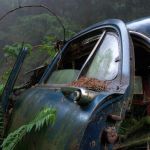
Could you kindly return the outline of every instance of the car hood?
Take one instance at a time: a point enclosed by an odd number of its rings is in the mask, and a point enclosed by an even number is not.
[[[13,113],[11,125],[9,131],[10,132],[16,129],[22,125],[26,124],[31,121],[38,112],[44,107],[51,107],[55,108],[57,112],[56,121],[54,125],[55,126],[50,126],[47,128],[43,130],[37,135],[35,133],[30,136],[27,137],[24,141],[19,144],[17,149],[31,149],[35,149],[39,150],[44,149],[48,149],[48,147],[51,147],[51,149],[56,150],[60,149],[64,150],[68,149],[72,149],[72,147],[79,145],[81,141],[87,126],[93,113],[97,107],[100,101],[104,100],[109,94],[107,93],[100,94],[100,95],[96,97],[90,105],[82,107],[80,105],[76,104],[72,101],[64,96],[60,89],[54,89],[46,87],[34,87],[26,91],[19,96],[15,105],[14,111]]]

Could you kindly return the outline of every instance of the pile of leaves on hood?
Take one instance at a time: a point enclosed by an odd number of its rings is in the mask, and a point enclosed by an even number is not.
[[[70,86],[81,87],[97,91],[102,91],[106,89],[107,87],[106,82],[105,81],[101,81],[97,79],[93,78],[86,77],[82,77],[80,78],[76,81],[74,81],[68,85]]]

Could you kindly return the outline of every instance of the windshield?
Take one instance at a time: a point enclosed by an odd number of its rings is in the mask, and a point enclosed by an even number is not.
[[[105,81],[106,80],[110,80],[114,79],[117,75],[118,74],[119,56],[119,45],[117,37],[113,34],[111,33],[107,33],[101,45],[98,46],[94,56],[93,55],[93,60],[92,58],[90,59],[91,63],[88,65],[87,66],[87,72],[85,72],[86,76],[92,78],[96,78],[96,79]]]
[[[101,33],[99,30],[99,33],[96,33],[95,31],[94,35],[90,34],[80,38],[78,38],[69,44],[68,46],[62,54],[55,65],[54,70],[51,74],[47,82],[47,83],[52,84],[62,84],[69,83],[75,80],[76,80],[79,75],[81,69],[83,65],[87,59],[89,55],[93,49],[95,45],[100,38],[101,37]]]
[[[102,33],[98,35],[95,35],[95,36],[82,39],[78,39],[77,41],[73,42],[69,45],[64,53],[62,53],[61,57],[55,66],[55,69],[51,74],[49,78],[47,83],[52,84],[65,84],[70,83],[76,80],[81,77],[85,76],[91,78],[93,78],[104,81],[113,79],[117,76],[118,72],[118,66],[119,64],[117,60],[119,57],[119,44],[117,35],[111,32],[107,32],[103,39],[103,41],[102,39]],[[102,41],[100,42],[99,42],[101,39]],[[94,54],[93,52],[94,49]]]

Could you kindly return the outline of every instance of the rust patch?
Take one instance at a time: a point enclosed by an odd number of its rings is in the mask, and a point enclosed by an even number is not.
[[[119,137],[118,135],[115,127],[108,127],[105,129],[104,130],[102,134],[101,140],[103,144],[107,144],[105,143],[110,144],[114,144],[118,141]]]

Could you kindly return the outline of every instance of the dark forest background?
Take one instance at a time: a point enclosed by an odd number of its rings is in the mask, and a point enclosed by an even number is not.
[[[21,43],[24,42],[31,50],[32,48],[32,53],[30,53],[30,57],[27,61],[24,70],[27,71],[40,65],[44,63],[51,57],[53,57],[55,54],[53,47],[55,41],[63,39],[63,32],[62,28],[56,19],[53,15],[49,15],[48,12],[41,8],[25,8],[12,13],[1,21],[0,22],[0,84],[5,83],[13,64],[18,54]],[[19,6],[41,4],[45,5],[48,7],[59,16],[66,29],[66,38],[68,39],[80,30],[93,24],[101,21],[105,19],[113,18],[117,18],[121,19],[126,22],[143,17],[149,16],[150,12],[149,5],[150,7],[150,0],[0,0],[0,18],[7,12]]]
[[[114,18],[118,18],[124,20],[125,22],[140,18],[149,16],[150,12],[149,5],[150,7],[150,0],[0,0],[0,17],[8,11],[19,6],[28,5],[42,4],[47,6],[60,17],[67,30],[69,34],[68,38],[74,34],[70,34],[70,31],[77,32],[82,29],[92,24],[96,23],[105,19]],[[38,8],[34,8],[30,9],[28,8],[26,9],[20,10],[13,13],[7,17],[2,21],[0,21],[0,47],[6,44],[6,43],[10,43],[15,41],[27,40],[27,42],[34,43],[39,42],[43,36],[47,33],[52,33],[57,35],[57,38],[63,38],[63,33],[55,17],[52,16],[51,19],[47,14],[48,12],[43,9]],[[26,36],[30,34],[35,35],[27,38]],[[9,38],[5,38],[9,35]],[[56,32],[57,29],[57,34]]]
[[[41,4],[42,4],[46,5],[58,15],[63,17],[68,18],[79,24],[80,24],[84,27],[89,26],[89,25],[107,18],[118,18],[122,19],[126,21],[132,20],[137,18],[149,16],[150,11],[149,7],[150,5],[150,1],[148,0],[19,0],[21,1],[15,0],[0,0],[0,13],[1,15],[7,11],[18,6],[18,3],[22,5]]]

